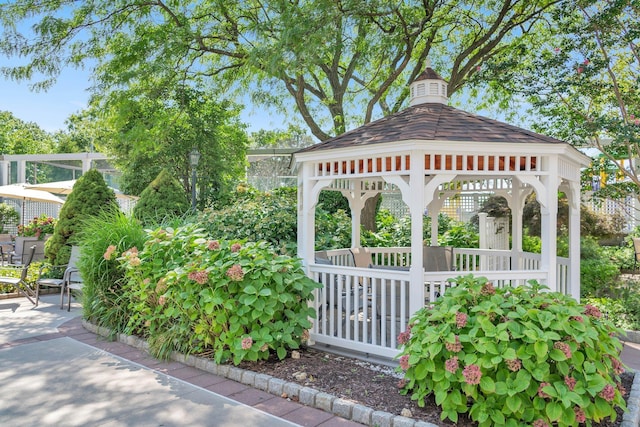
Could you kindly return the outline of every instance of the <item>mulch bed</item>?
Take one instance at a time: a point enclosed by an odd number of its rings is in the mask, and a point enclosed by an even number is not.
[[[313,349],[304,349],[299,352],[300,358],[289,357],[282,361],[273,358],[266,361],[240,363],[239,367],[259,373],[267,374],[280,379],[297,383],[348,400],[356,402],[376,410],[383,411],[396,415],[402,415],[441,426],[475,426],[467,417],[461,416],[457,424],[440,420],[440,410],[433,399],[427,399],[425,407],[421,408],[407,395],[400,395],[398,386],[401,376],[392,368],[348,357],[324,352]],[[613,427],[621,425],[622,411],[618,410],[619,415],[615,422],[608,420],[592,425],[602,427]],[[622,375],[623,386],[629,391],[633,381],[633,373],[628,372]]]

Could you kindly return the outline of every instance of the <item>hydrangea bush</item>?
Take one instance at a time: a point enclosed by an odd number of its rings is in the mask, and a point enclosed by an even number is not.
[[[307,303],[318,284],[305,276],[298,259],[278,254],[274,247],[265,242],[251,243],[214,240],[194,224],[174,229],[170,228],[153,230],[143,248],[132,248],[120,254],[108,249],[104,256],[109,259],[117,257],[126,269],[126,290],[130,295],[130,317],[126,332],[144,336],[148,339],[151,351],[158,357],[168,357],[174,350],[189,354],[211,354],[218,363],[230,360],[237,364],[244,360],[266,359],[274,351],[280,359],[285,357],[288,350],[298,348],[311,326],[309,318],[314,316],[314,311]]]
[[[553,292],[532,281],[528,286],[496,288],[484,278],[469,276],[456,278],[457,286],[451,288],[430,307],[423,308],[412,318],[409,329],[401,334],[398,340],[401,345],[400,368],[405,371],[403,394],[407,393],[423,407],[426,398],[432,394],[442,410],[441,418],[457,422],[459,414],[466,413],[481,426],[505,425],[572,426],[591,421],[598,422],[608,417],[615,421],[615,407],[626,408],[620,378],[625,369],[619,358],[622,345],[615,336],[619,331],[593,305],[582,306],[569,296]]]

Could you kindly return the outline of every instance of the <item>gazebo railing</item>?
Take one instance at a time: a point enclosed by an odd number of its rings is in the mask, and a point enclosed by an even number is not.
[[[422,293],[411,289],[409,268],[410,248],[371,248],[373,268],[354,268],[349,249],[329,250],[327,255],[334,265],[310,264],[309,268],[312,278],[324,286],[316,292],[314,300],[310,303],[317,314],[309,337],[316,342],[383,357],[393,357],[397,355],[397,336],[406,329],[410,318],[409,301]],[[497,287],[521,285],[532,279],[545,283],[548,273],[537,268],[513,270],[499,268],[511,265],[504,260],[511,258],[511,251],[498,251],[456,248],[454,252],[457,271],[424,272],[424,304],[428,304],[444,293],[448,287],[455,286],[450,279],[469,273],[486,277]],[[569,293],[568,259],[558,259],[557,273],[559,290]],[[521,254],[522,266],[540,267],[540,256],[536,254]],[[485,271],[481,266],[490,268]]]

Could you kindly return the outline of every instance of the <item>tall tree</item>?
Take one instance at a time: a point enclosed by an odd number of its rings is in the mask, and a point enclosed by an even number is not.
[[[139,195],[164,168],[180,182],[187,196],[191,193],[192,168],[189,159],[189,153],[196,148],[201,156],[197,168],[198,206],[203,207],[210,203],[218,192],[226,190],[231,183],[244,176],[247,139],[244,127],[238,120],[238,108],[226,102],[216,102],[208,92],[182,85],[163,87],[147,80],[125,90],[113,91],[99,102],[94,99],[93,108],[99,118],[100,133],[94,142],[100,150],[112,154],[115,163],[123,173],[120,184],[123,191],[128,194]]]
[[[629,195],[640,196],[640,171],[637,162],[640,150],[640,4],[637,0],[582,0],[563,2],[552,16],[553,37],[539,41],[534,45],[523,45],[523,51],[532,52],[527,56],[502,58],[486,65],[484,72],[496,78],[495,82],[511,93],[520,94],[531,103],[533,113],[543,119],[535,121],[534,128],[582,147],[595,149],[601,156],[584,175],[585,190],[595,189],[595,197],[623,198]]]
[[[36,2],[29,0],[12,0],[0,5],[0,22],[4,29],[0,52],[30,58],[26,64],[2,70],[9,78],[30,79],[39,72],[54,78],[64,66],[84,64],[89,58],[97,61],[95,77],[100,91],[153,77],[169,81],[205,78],[226,84],[218,87],[251,91],[254,101],[281,107],[285,99],[294,101],[299,116],[318,139],[325,140],[351,127],[400,110],[408,95],[407,85],[423,70],[428,55],[449,80],[450,94],[457,92],[483,63],[499,52],[510,50],[515,41],[528,37],[558,0],[444,0],[440,1],[414,0],[391,2],[384,0],[310,0],[306,1],[272,0],[177,1],[115,0]],[[36,83],[36,88],[46,88],[52,80]],[[36,22],[25,34],[24,22]]]
[[[378,117],[400,111],[408,97],[408,85],[424,68],[427,57],[431,57],[434,67],[449,79],[449,95],[459,91],[484,63],[498,53],[505,54],[533,35],[559,0],[409,0],[398,2],[383,0],[235,0],[197,1],[95,0],[90,2],[14,0],[0,6],[0,21],[4,28],[0,52],[29,57],[28,64],[2,70],[11,78],[31,78],[36,72],[55,77],[65,65],[80,65],[90,59],[96,60],[95,76],[99,90],[107,90],[154,78],[168,85],[178,81],[206,80],[215,82],[220,91],[234,89],[245,95],[248,90],[254,101],[286,112],[293,101],[297,113],[317,139],[324,140]],[[363,213],[362,224],[371,230],[375,227],[374,214],[378,199],[368,200]],[[37,19],[32,28],[35,37],[28,39],[16,24],[30,19]],[[46,88],[52,80],[44,80],[35,87]]]
[[[0,154],[34,154],[51,153],[54,141],[51,135],[40,128],[37,124],[30,122],[25,122],[15,117],[11,112],[5,111],[0,111]],[[25,176],[28,182],[37,182],[45,179],[51,173],[51,167],[43,164],[35,163],[26,165]],[[16,170],[12,168],[11,173],[11,179],[14,183],[18,178]]]

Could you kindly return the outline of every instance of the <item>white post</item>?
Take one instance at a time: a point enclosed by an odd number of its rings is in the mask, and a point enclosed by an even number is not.
[[[488,249],[487,234],[487,221],[488,213],[481,212],[483,213],[478,213],[479,223],[479,249]],[[481,271],[485,271],[487,268],[487,262],[486,255],[480,255],[480,265],[479,267]]]
[[[17,183],[26,183],[26,160],[18,160],[17,162],[16,160],[17,168]]]
[[[415,150],[411,154],[410,187],[410,191],[411,197],[410,201],[411,227],[411,253],[409,310],[412,316],[417,311],[424,306],[425,300],[424,270],[423,265],[423,219],[425,204],[425,181],[424,158],[424,152]]]
[[[9,173],[10,169],[10,162],[5,160],[1,161],[0,162],[0,185],[8,185],[10,182],[10,177]]]
[[[580,211],[580,182],[571,182],[569,191],[567,195],[570,209],[569,216],[569,256],[570,262],[568,276],[569,283],[568,284],[571,296],[578,301],[580,301]]]
[[[546,201],[537,196],[541,206],[541,238],[542,242],[541,255],[541,269],[548,272],[546,284],[551,291],[558,291],[556,274],[557,266],[557,224],[558,202],[557,192],[559,185],[559,180],[557,175],[558,167],[558,158],[554,156],[547,159],[546,166],[542,169],[549,173],[542,177],[541,180],[546,190]]]

